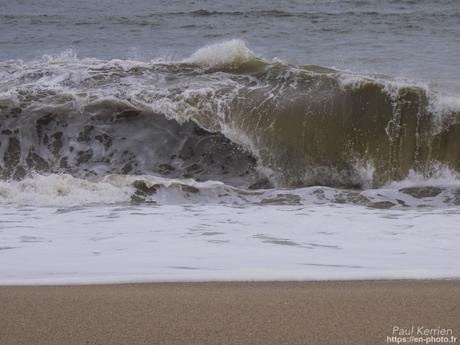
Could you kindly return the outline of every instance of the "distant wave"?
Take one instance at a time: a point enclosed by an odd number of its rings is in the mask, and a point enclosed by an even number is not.
[[[184,61],[166,63],[113,60],[82,59],[69,55],[26,62],[18,60],[0,62],[0,177],[21,180],[34,174],[69,174],[81,178],[99,178],[112,174],[160,176],[179,179],[190,178],[200,181],[214,180],[242,188],[301,187],[316,185],[358,187],[380,186],[407,178],[411,171],[429,178],[437,174],[439,165],[456,172],[460,172],[460,100],[454,95],[446,97],[414,83],[397,81],[384,77],[357,75],[320,66],[294,66],[277,61],[270,63],[258,57],[240,40],[231,40],[201,48]]]
[[[390,17],[398,16],[399,17],[406,17],[411,14],[415,13],[426,14],[425,10],[415,10],[411,12],[390,11],[382,12],[370,10],[356,10],[352,11],[348,10],[340,11],[341,10],[325,11],[311,11],[307,12],[297,11],[293,12],[280,10],[262,10],[240,11],[216,11],[201,9],[185,12],[154,13],[147,16],[151,17],[163,15],[180,16],[210,17],[214,16],[218,17],[222,16],[237,17],[242,16],[255,17],[294,18],[318,18],[325,17],[348,16]],[[457,10],[447,12],[443,11],[434,12],[432,8],[429,9],[429,14],[439,18],[458,17],[460,14]]]

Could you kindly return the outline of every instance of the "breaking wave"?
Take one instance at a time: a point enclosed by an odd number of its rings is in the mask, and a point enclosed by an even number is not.
[[[99,190],[108,176],[147,176],[171,179],[192,179],[198,183],[213,180],[232,188],[252,189],[301,188],[316,185],[335,187],[372,188],[407,179],[412,172],[427,179],[439,174],[439,166],[455,173],[460,171],[460,100],[454,95],[442,95],[416,83],[396,81],[382,76],[360,75],[318,66],[294,66],[279,61],[267,62],[255,54],[240,40],[231,40],[201,48],[184,61],[167,63],[118,60],[79,59],[75,56],[47,57],[33,61],[10,60],[0,62],[0,175],[3,181],[16,180],[22,191],[37,178],[87,184]],[[132,180],[128,189],[117,189],[108,199],[123,200],[133,195]],[[6,187],[8,182],[3,182],[1,196],[15,194]]]

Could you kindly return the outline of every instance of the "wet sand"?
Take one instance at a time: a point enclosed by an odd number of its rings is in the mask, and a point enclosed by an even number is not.
[[[460,281],[357,281],[353,282],[268,282],[246,283],[166,283],[113,285],[8,287],[0,287],[0,345],[40,344],[48,345],[57,344],[116,344],[227,345],[251,344],[272,345],[361,345],[388,344],[386,337],[391,335],[393,326],[408,327],[415,326],[452,328],[454,335],[460,336]]]

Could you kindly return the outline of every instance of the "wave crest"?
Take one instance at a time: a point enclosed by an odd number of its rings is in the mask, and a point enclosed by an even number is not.
[[[183,62],[198,65],[198,66],[224,70],[239,70],[243,69],[256,68],[264,65],[264,61],[256,56],[247,46],[243,40],[239,39],[234,39],[226,41],[212,44],[199,49]]]

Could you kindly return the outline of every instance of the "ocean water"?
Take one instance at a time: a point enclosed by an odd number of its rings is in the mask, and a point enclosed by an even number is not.
[[[0,284],[204,280],[424,278],[456,278],[460,277],[458,246],[460,239],[460,5],[459,1],[254,1],[250,2],[198,1],[133,1],[128,5],[121,1],[4,1],[0,1]]]

